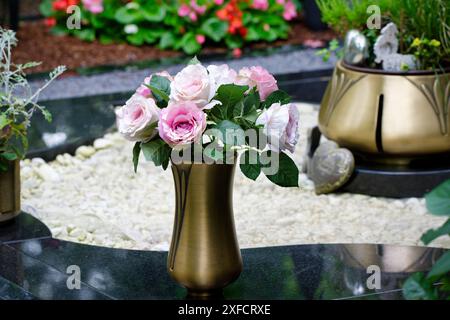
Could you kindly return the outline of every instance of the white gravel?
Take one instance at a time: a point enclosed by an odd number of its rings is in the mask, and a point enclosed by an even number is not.
[[[85,146],[78,149],[75,156],[61,155],[54,161],[47,164],[41,159],[26,160],[22,162],[22,186],[23,208],[44,222],[51,230],[54,237],[65,240],[111,247],[135,249],[167,250],[171,237],[174,209],[174,189],[170,170],[164,171],[149,163],[141,162],[138,174],[134,174],[131,161],[132,145],[117,134],[109,134],[95,142],[94,146]],[[275,186],[262,176],[254,183],[237,171],[235,182],[234,205],[238,238],[242,247],[254,247],[274,245],[320,243],[384,243],[404,245],[420,245],[420,235],[428,229],[440,226],[446,220],[427,213],[424,200],[415,198],[396,200],[349,194],[315,196],[312,183],[304,174],[300,176],[301,189],[286,189]],[[317,113],[312,105],[298,103],[301,114],[301,141],[294,157],[300,165],[305,146],[306,130],[317,122]],[[450,248],[449,237],[435,241],[432,245]]]

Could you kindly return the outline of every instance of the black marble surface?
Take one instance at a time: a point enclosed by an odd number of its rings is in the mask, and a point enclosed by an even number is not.
[[[166,252],[127,250],[85,245],[53,239],[45,232],[29,232],[29,230],[42,230],[41,222],[24,213],[16,223],[19,227],[22,221],[28,221],[26,232],[13,232],[8,236],[13,229],[0,225],[0,234],[5,240],[0,245],[0,299],[186,299],[186,291],[170,279],[166,271]],[[441,249],[362,244],[361,245],[319,244],[259,248],[242,250],[244,269],[238,280],[223,291],[223,299],[309,299],[402,299],[401,285],[412,272],[430,270],[432,263],[445,251]],[[372,273],[367,271],[368,265],[377,265],[380,269],[381,288],[368,290],[367,281]],[[68,268],[75,265],[81,269],[81,288],[70,290],[67,285],[73,273]],[[29,228],[30,220],[37,224],[36,228]],[[20,236],[14,239],[15,234]]]

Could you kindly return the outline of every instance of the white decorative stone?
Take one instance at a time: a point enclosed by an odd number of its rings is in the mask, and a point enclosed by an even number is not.
[[[93,145],[96,150],[100,150],[108,148],[112,146],[113,146],[113,142],[111,140],[102,138],[100,139],[95,140]]]
[[[47,147],[54,147],[63,144],[67,139],[67,134],[63,132],[58,132],[56,133],[43,133],[42,138]]]
[[[44,163],[36,170],[39,177],[45,181],[55,182],[59,182],[61,180],[59,175],[58,174],[52,167],[47,164]]]
[[[75,153],[77,157],[78,156],[80,157],[88,158],[95,154],[96,151],[94,147],[88,146],[82,146],[78,148]]]
[[[395,72],[407,71],[416,69],[416,58],[412,55],[392,54],[394,55],[385,56],[382,64],[383,70]]]
[[[369,57],[369,49],[370,45],[368,40],[362,33],[357,30],[350,30],[346,35],[344,43],[344,61],[348,63],[353,65],[357,65],[363,63],[365,59]]]

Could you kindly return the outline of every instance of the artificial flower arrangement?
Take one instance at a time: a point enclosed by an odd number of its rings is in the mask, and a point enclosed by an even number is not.
[[[41,12],[46,18],[46,24],[57,34],[71,34],[88,41],[96,39],[105,44],[115,42],[126,41],[134,45],[157,44],[163,49],[184,50],[188,55],[197,52],[207,43],[225,43],[228,48],[237,49],[243,46],[244,42],[261,41],[270,41],[287,38],[289,30],[289,21],[297,17],[300,6],[300,2],[296,0],[175,0],[169,1],[151,0],[45,0],[40,4]],[[72,6],[78,6],[81,10],[81,29],[67,29],[66,24],[69,15],[75,12],[71,9],[67,10]]]
[[[173,77],[165,71],[148,76],[124,106],[116,109],[118,131],[127,139],[134,142],[133,161],[136,171],[141,151],[147,160],[153,161],[156,166],[168,167],[170,160],[174,161],[174,156],[181,156],[183,161],[209,163],[231,163],[236,160],[236,155],[240,152],[240,168],[244,175],[255,181],[262,172],[275,184],[285,187],[298,186],[298,169],[295,163],[286,152],[294,152],[299,136],[299,113],[297,107],[290,103],[290,95],[278,89],[276,79],[265,69],[260,66],[246,67],[237,72],[226,65],[212,65],[205,67],[195,57],[188,65]]]

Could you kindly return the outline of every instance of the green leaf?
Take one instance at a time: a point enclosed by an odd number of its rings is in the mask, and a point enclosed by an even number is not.
[[[170,81],[165,77],[157,75],[153,75],[149,85],[146,86],[151,89],[152,93],[155,98],[157,102],[158,107],[163,108],[167,106],[169,100],[170,92]]]
[[[404,297],[408,300],[436,300],[438,297],[436,290],[431,281],[428,281],[423,273],[416,273],[409,277],[403,286],[403,293]]]
[[[187,55],[188,54],[193,54],[201,50],[201,46],[197,41],[194,33],[190,32],[184,35],[181,41],[181,47]]]
[[[166,7],[162,5],[158,4],[153,1],[146,1],[146,2],[143,7],[143,15],[146,20],[152,22],[159,22],[163,21],[166,15]]]
[[[39,9],[42,15],[46,17],[48,17],[52,16],[53,12],[52,5],[52,1],[50,0],[44,0],[43,2],[42,0],[39,6]]]
[[[136,142],[133,149],[133,160],[134,170],[136,174],[137,172],[137,168],[139,163],[139,159],[141,150],[141,142]]]
[[[287,104],[291,102],[291,97],[285,92],[281,90],[277,90],[270,94],[263,103],[262,106],[264,108],[269,108],[272,104],[276,103],[280,103],[282,105]]]
[[[432,214],[442,216],[450,216],[450,179],[440,185],[432,191],[425,196],[427,208]]]
[[[243,129],[237,124],[228,120],[224,120],[213,127],[220,131],[222,135],[221,139],[224,144],[231,146],[237,146],[245,144],[245,134]]]
[[[188,63],[188,65],[192,65],[201,64],[201,63],[197,57],[198,56],[194,56]]]
[[[144,32],[140,29],[137,33],[134,34],[130,34],[126,36],[126,40],[131,44],[137,46],[142,46],[140,45],[144,44],[145,40]]]
[[[215,161],[216,162],[224,159],[224,152],[223,148],[221,148],[217,145],[218,144],[213,142],[206,146],[203,151],[205,156]]]
[[[439,277],[448,273],[450,273],[450,251],[447,251],[434,265],[431,271],[428,273],[427,278],[438,277]]]
[[[129,24],[136,23],[136,24],[145,20],[142,10],[133,8],[128,8],[124,6],[118,9],[115,14],[115,18],[119,23],[124,24]]]
[[[10,120],[5,116],[7,115],[1,114],[0,115],[0,130],[2,129],[10,123]]]
[[[101,34],[99,37],[99,39],[100,43],[106,45],[114,43],[114,38],[112,36],[104,34]]]
[[[215,99],[221,102],[222,104],[215,107],[212,110],[213,115],[220,120],[230,119],[233,117],[234,109],[235,105],[241,101],[244,97],[244,93],[248,90],[248,86],[240,86],[233,84],[226,84],[219,87]]]
[[[261,172],[261,165],[259,159],[259,153],[255,151],[251,150],[247,150],[241,155],[240,164],[240,168],[243,174],[248,178],[255,181],[259,176]],[[254,159],[257,161],[249,161],[252,160]],[[252,162],[257,162],[255,163],[250,163]]]
[[[216,17],[212,17],[208,19],[202,24],[201,29],[205,34],[216,42],[220,41],[224,38],[227,33],[228,29],[228,23],[224,21],[220,20]]]
[[[78,30],[76,32],[76,36],[82,40],[91,42],[95,40],[95,33],[94,29],[90,29],[84,28],[86,29]]]
[[[429,244],[430,243],[434,240],[442,236],[450,234],[450,219],[448,219],[442,226],[436,229],[432,229],[427,231],[426,233],[422,235],[421,240],[425,245]]]
[[[160,48],[163,49],[173,48],[175,44],[175,38],[171,31],[167,31],[161,36],[159,44]]]
[[[299,171],[297,166],[293,160],[289,156],[282,152],[278,153],[271,151],[267,151],[263,153],[264,158],[269,159],[273,159],[274,157],[278,157],[279,166],[275,173],[276,174],[268,174],[265,169],[271,165],[269,164],[263,165],[263,171],[269,180],[275,184],[282,187],[298,187],[298,183]]]
[[[6,160],[9,161],[13,161],[19,158],[18,157],[15,153],[1,153],[0,156]]]
[[[41,109],[41,111],[44,117],[47,122],[52,122],[52,114],[48,110],[44,108],[45,109]]]
[[[162,139],[158,139],[145,143],[141,143],[141,148],[145,158],[147,161],[151,161],[157,166],[162,165],[165,170],[168,165],[170,159],[171,149]]]

